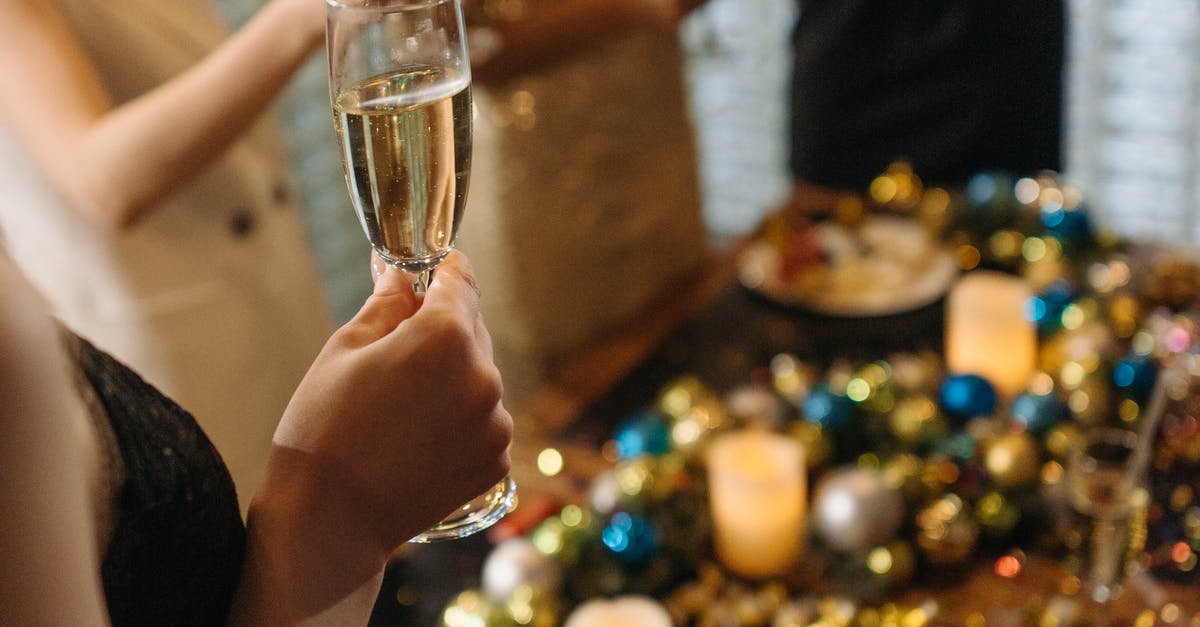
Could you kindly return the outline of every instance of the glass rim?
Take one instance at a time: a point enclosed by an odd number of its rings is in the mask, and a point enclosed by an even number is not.
[[[459,4],[460,0],[363,0],[363,4],[351,4],[343,0],[324,0],[327,7],[341,10],[366,12],[370,11],[389,10],[402,11],[400,10],[420,9],[447,3]]]

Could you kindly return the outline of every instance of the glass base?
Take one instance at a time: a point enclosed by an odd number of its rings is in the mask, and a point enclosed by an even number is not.
[[[516,506],[516,485],[511,477],[506,477],[488,491],[465,504],[435,526],[409,540],[413,543],[428,543],[462,538],[487,529],[497,522]]]

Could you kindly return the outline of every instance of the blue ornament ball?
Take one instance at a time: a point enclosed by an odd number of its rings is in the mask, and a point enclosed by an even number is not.
[[[1059,206],[1043,208],[1041,215],[1042,223],[1046,233],[1065,242],[1084,242],[1090,240],[1093,235],[1093,229],[1087,211],[1082,205],[1069,209]]]
[[[972,374],[961,374],[948,377],[944,382],[941,389],[940,398],[942,409],[949,414],[963,420],[968,420],[972,418],[991,415],[995,411],[998,401],[997,392],[990,382],[978,375]]]
[[[851,421],[855,408],[854,403],[848,397],[838,394],[831,389],[828,384],[821,383],[814,386],[802,403],[801,412],[806,420],[819,425],[824,429],[835,430],[845,426]]]
[[[643,564],[658,554],[661,544],[661,533],[657,525],[647,519],[622,511],[613,514],[601,533],[601,540],[605,547],[623,562],[631,564]]]
[[[969,434],[964,431],[958,431],[948,435],[935,444],[934,449],[936,453],[944,455],[959,464],[964,464],[974,456],[978,447],[977,441]]]
[[[1039,294],[1030,298],[1025,307],[1026,318],[1035,324],[1040,335],[1045,338],[1063,328],[1062,316],[1066,310],[1075,300],[1075,293],[1069,284],[1065,281],[1060,280],[1052,283]]]
[[[1022,425],[1027,432],[1036,435],[1042,434],[1058,423],[1065,411],[1064,405],[1054,396],[1029,393],[1025,393],[1014,399],[1011,408],[1012,417],[1018,423]]]
[[[1131,354],[1117,363],[1112,372],[1114,385],[1130,397],[1138,401],[1145,400],[1154,386],[1158,375],[1158,366],[1156,361],[1149,356],[1137,354]]]
[[[670,451],[670,435],[668,425],[664,419],[653,414],[646,413],[635,415],[618,426],[613,437],[620,459],[630,459],[645,455],[661,455]]]

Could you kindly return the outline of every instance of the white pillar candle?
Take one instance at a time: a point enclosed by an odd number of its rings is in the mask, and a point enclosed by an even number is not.
[[[791,568],[803,552],[805,541],[806,487],[806,466],[803,448],[798,441],[775,433],[751,429],[717,436],[709,445],[706,455],[714,547],[718,560],[733,572],[749,578],[765,578],[782,574]]]
[[[976,374],[989,381],[1002,399],[1011,399],[1026,389],[1036,365],[1037,338],[1035,324],[1026,318],[1025,307],[1033,293],[1027,282],[1021,278],[992,271],[974,271],[960,279],[947,298],[944,341],[947,371],[952,374]]]
[[[673,623],[669,614],[663,605],[648,597],[637,595],[628,595],[610,600],[606,599],[596,599],[585,602],[575,609],[567,618],[564,627],[672,627]]]

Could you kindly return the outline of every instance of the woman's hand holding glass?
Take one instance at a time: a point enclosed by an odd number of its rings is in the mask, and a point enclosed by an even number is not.
[[[249,508],[247,559],[237,606],[243,615],[266,624],[288,624],[317,619],[340,625],[343,608],[367,616],[377,597],[385,565],[397,547],[437,522],[439,518],[505,476],[511,464],[507,448],[512,438],[512,419],[501,403],[501,381],[491,355],[491,341],[479,312],[478,294],[466,256],[451,252],[426,294],[412,292],[410,275],[388,267],[377,279],[375,290],[356,316],[332,335],[303,379],[278,425],[264,483]]]
[[[348,526],[345,531],[371,550],[385,555],[506,475],[510,462],[507,450],[513,432],[512,419],[500,401],[502,384],[492,358],[492,343],[479,313],[478,294],[466,256],[456,252],[448,256],[426,294],[413,293],[407,274],[388,267],[377,277],[375,291],[357,315],[332,336],[299,386],[276,432],[274,453],[268,471],[269,495],[284,491],[312,506],[297,511],[336,510]]]

